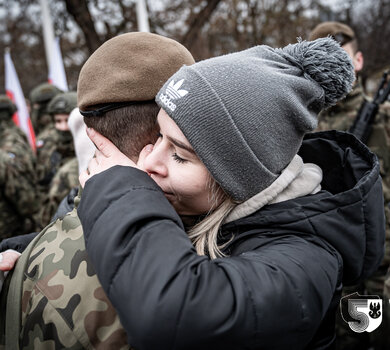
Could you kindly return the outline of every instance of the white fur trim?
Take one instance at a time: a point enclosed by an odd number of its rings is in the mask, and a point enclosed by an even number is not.
[[[304,164],[302,159],[300,156],[296,155],[287,167],[283,170],[281,174],[270,186],[246,201],[236,206],[224,221],[224,223],[230,222],[247,216],[255,212],[267,204],[276,203],[303,196],[316,193],[321,190],[322,172],[321,168],[314,164],[310,163]]]

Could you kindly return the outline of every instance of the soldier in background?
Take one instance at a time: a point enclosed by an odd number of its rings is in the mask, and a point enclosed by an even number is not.
[[[38,208],[38,204],[36,199],[35,157],[27,140],[26,136],[20,128],[16,126],[12,120],[16,107],[6,95],[0,95],[0,189],[1,193],[0,198],[0,241],[5,238],[28,233],[35,229],[35,223],[33,217]]]
[[[7,345],[9,349],[23,348],[28,349],[44,347],[82,349],[88,348],[111,349],[128,349],[126,334],[120,323],[118,315],[104,292],[86,252],[83,231],[77,212],[78,196],[75,201],[76,208],[64,217],[53,222],[40,233],[22,254],[11,279],[8,278],[3,288],[0,301],[0,313],[7,317],[0,317],[0,349],[5,341],[20,340],[20,344],[12,343]],[[129,158],[136,160],[139,153],[146,144],[153,143],[158,135],[157,114],[159,109],[154,99],[162,84],[183,65],[195,63],[192,56],[187,49],[175,41],[155,34],[135,32],[121,35],[110,40],[101,46],[87,61],[81,70],[78,84],[79,102],[85,112],[84,122],[111,139]],[[8,316],[21,311],[21,324],[14,326]],[[12,335],[5,338],[4,330],[7,323]],[[20,296],[14,291],[23,288]],[[21,275],[20,284],[13,285]],[[8,282],[12,289],[7,295]],[[16,300],[8,299],[16,296]]]
[[[31,90],[30,95],[30,106],[31,110],[30,112],[32,124],[36,135],[37,135],[37,140],[41,139],[40,135],[45,129],[49,128],[53,128],[53,121],[47,110],[47,106],[51,99],[58,94],[62,92],[60,89],[53,85],[48,83],[42,83],[37,86]],[[38,142],[38,148],[40,143]]]
[[[66,127],[69,129],[73,137],[73,141],[76,154],[77,157],[74,157],[65,162],[58,170],[51,181],[50,188],[46,199],[42,206],[40,217],[41,217],[42,222],[51,222],[53,217],[56,213],[61,202],[74,187],[78,191],[79,181],[79,167],[83,172],[87,167],[88,161],[93,157],[95,148],[86,133],[86,127],[82,116],[76,107],[69,116]],[[69,211],[73,209],[72,207]]]
[[[77,96],[76,92],[67,92],[57,94],[50,102],[47,107],[47,111],[51,117],[54,123],[54,128],[48,129],[44,132],[45,136],[45,140],[42,146],[37,148],[37,167],[36,167],[38,179],[40,196],[41,210],[39,217],[39,222],[41,227],[45,227],[50,221],[51,215],[55,213],[55,209],[53,213],[45,211],[47,209],[44,207],[48,202],[48,194],[50,190],[52,181],[56,173],[61,166],[71,159],[75,157],[73,139],[67,123],[70,113],[77,105]]]
[[[382,299],[385,276],[390,263],[390,210],[388,205],[390,201],[390,112],[387,106],[381,106],[373,124],[372,131],[367,141],[367,145],[378,157],[380,162],[386,217],[386,250],[384,260],[376,273],[359,286],[348,287],[343,289],[343,296],[357,292],[362,295],[379,295]],[[357,77],[353,89],[347,97],[332,107],[319,113],[318,131],[333,129],[347,132],[352,125],[362,104],[366,98],[361,82]],[[350,56],[357,74],[362,70],[364,61],[362,52],[358,48],[357,38],[351,27],[339,22],[325,22],[320,24],[310,33],[309,41],[322,37],[332,36]],[[351,330],[348,325],[341,317],[339,312],[336,325],[337,343],[337,349],[344,350],[365,350],[371,347],[376,350],[387,349],[384,344],[386,329],[382,324],[374,333],[356,333]],[[383,308],[388,308],[388,303],[386,299],[383,303]]]

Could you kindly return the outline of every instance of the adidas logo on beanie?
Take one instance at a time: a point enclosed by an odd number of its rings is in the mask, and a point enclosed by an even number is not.
[[[320,110],[334,104],[350,91],[355,78],[351,60],[348,55],[337,42],[330,38],[322,38],[311,42],[303,41],[278,49],[262,45],[243,51],[202,61],[190,66],[183,67],[168,80],[156,96],[156,101],[176,123],[187,138],[199,157],[222,188],[235,200],[244,201],[268,187],[291,161],[301,145],[304,134],[315,129]]]

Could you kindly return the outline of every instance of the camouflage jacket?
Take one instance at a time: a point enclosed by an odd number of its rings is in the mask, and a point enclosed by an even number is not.
[[[22,290],[20,344],[20,349],[129,349],[126,338],[126,334],[113,307],[104,292],[86,253],[82,228],[75,209],[63,218],[58,220],[47,226],[36,242],[29,256],[27,267],[24,271]]]
[[[37,202],[36,189],[35,157],[24,134],[11,120],[7,121],[2,120],[0,123],[0,239],[31,232],[35,227],[33,216],[39,207]]]
[[[39,216],[40,222],[44,224],[48,224],[53,216],[56,212],[60,203],[67,195],[71,189],[79,185],[78,175],[79,177],[77,157],[69,159],[64,165],[62,165],[59,169],[55,175],[51,182],[49,191],[47,196],[42,204]]]
[[[55,173],[59,168],[62,165],[69,159],[75,156],[74,149],[73,140],[70,132],[63,133],[52,127],[50,128],[46,128],[42,133],[37,136],[36,147],[37,145],[37,174],[39,183],[46,186],[49,185]]]

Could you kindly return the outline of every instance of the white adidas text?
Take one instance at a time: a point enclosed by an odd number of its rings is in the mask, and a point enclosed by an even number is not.
[[[160,99],[163,104],[173,112],[176,108],[176,104],[173,103],[169,97],[162,93],[160,96]]]

